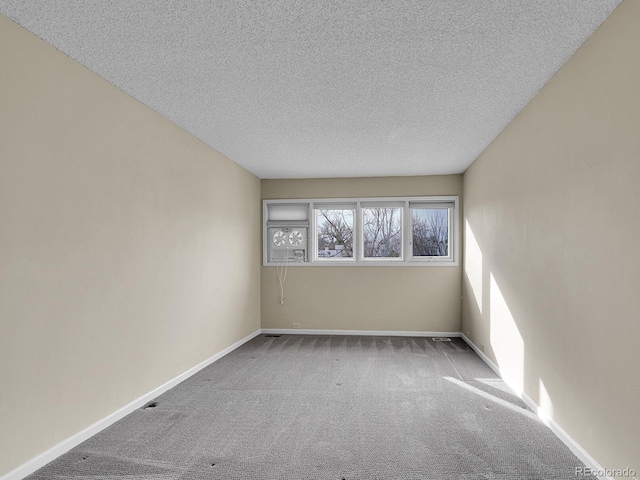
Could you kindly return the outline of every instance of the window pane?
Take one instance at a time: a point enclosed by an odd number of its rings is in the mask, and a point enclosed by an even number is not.
[[[353,258],[353,233],[354,209],[316,209],[317,235],[317,256],[321,259],[332,259]]]
[[[418,209],[412,209],[413,253],[413,257],[426,256],[449,256],[448,244],[449,232],[449,213],[447,209],[437,209],[422,208]]]
[[[364,258],[401,257],[402,251],[402,208],[363,208],[363,232],[364,254]]]

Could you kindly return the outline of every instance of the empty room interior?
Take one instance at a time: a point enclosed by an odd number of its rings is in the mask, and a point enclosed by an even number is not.
[[[354,2],[276,2],[0,0],[0,480],[61,478],[256,479],[497,479],[640,478],[640,252],[640,0],[510,2],[358,0]]]

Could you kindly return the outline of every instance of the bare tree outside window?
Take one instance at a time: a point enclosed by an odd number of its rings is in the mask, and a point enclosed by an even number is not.
[[[393,207],[385,207],[381,208],[363,208],[363,230],[364,258],[379,257],[400,257],[402,252],[402,209]]]
[[[354,210],[350,209],[318,209],[316,211],[318,258],[353,258],[353,240]]]
[[[412,210],[413,234],[413,256],[448,256],[449,252],[448,240],[449,236],[448,214],[448,210],[443,208],[439,209],[417,208]]]
[[[399,258],[402,253],[402,208],[394,207],[383,207],[379,208],[363,208],[363,230],[364,258]],[[332,259],[353,258],[354,209],[316,209],[318,258]],[[445,208],[412,208],[412,248],[414,257],[445,257],[449,255],[449,211]]]
[[[313,200],[281,200],[265,201],[263,205],[265,213],[264,222],[265,231],[263,248],[267,255],[265,265],[275,263],[269,255],[273,246],[268,237],[267,227],[297,226],[299,220],[301,228],[308,232],[309,241],[296,250],[295,254],[312,263],[330,265],[408,265],[415,266],[438,265],[457,265],[458,239],[456,220],[458,216],[458,198],[454,196],[423,197],[326,198]]]

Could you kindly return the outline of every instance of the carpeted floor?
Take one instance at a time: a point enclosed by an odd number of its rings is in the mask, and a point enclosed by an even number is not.
[[[345,479],[518,479],[576,479],[575,468],[583,464],[527,408],[461,339],[441,343],[429,338],[342,336],[259,336],[156,399],[157,405],[137,410],[27,478],[32,479],[215,479]]]

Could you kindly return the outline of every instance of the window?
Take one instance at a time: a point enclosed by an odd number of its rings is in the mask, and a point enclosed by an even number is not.
[[[315,258],[319,260],[346,260],[353,259],[354,255],[353,241],[354,239],[354,228],[355,204],[351,205],[329,205],[315,204],[315,229],[317,241]]]
[[[264,200],[263,205],[264,212],[263,239],[264,265],[276,265],[285,263],[293,265],[405,265],[409,266],[430,265],[458,265],[458,196],[443,197],[381,198],[301,200]]]
[[[454,203],[426,203],[410,202],[412,233],[411,245],[413,258],[419,258],[450,257],[450,239],[451,213],[455,207]]]
[[[373,205],[365,203],[362,207],[363,243],[363,258],[368,259],[393,258],[401,258],[403,241],[402,236],[402,206],[396,206],[380,204],[381,205]]]

